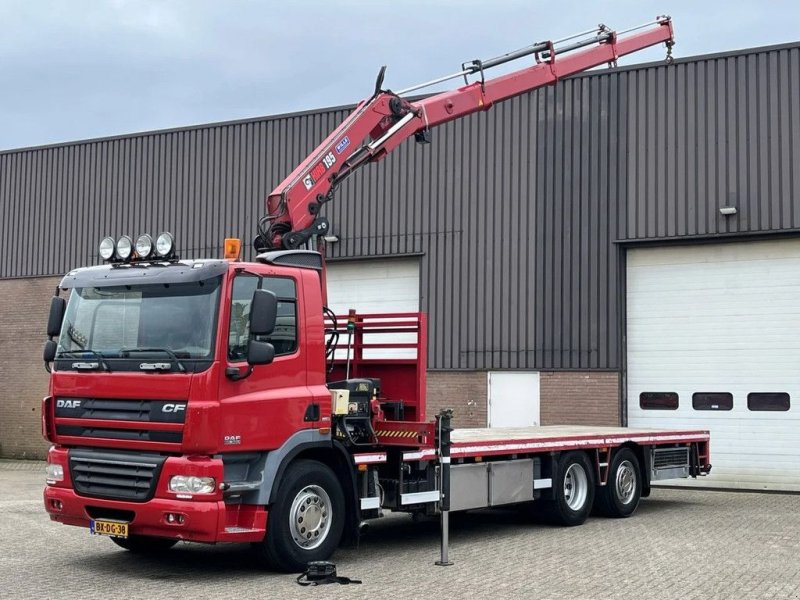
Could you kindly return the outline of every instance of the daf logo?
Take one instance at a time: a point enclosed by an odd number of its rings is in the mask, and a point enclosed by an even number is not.
[[[167,413],[177,413],[181,411],[185,411],[185,404],[179,404],[169,403],[162,406],[162,412]]]
[[[241,444],[241,435],[224,435],[224,445],[237,445]]]
[[[56,403],[57,408],[80,408],[82,400],[59,399]]]

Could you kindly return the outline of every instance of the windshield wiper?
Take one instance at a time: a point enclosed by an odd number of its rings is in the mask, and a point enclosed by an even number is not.
[[[186,368],[177,356],[172,350],[165,348],[158,348],[154,347],[152,348],[136,348],[128,349],[126,348],[120,349],[120,356],[124,357],[132,353],[162,352],[171,358],[178,367],[179,371],[186,372]]]
[[[57,354],[56,358],[65,358],[71,356],[75,358],[85,358],[78,355],[88,354],[98,359],[100,363],[73,363],[73,368],[80,370],[94,370],[98,366],[102,365],[103,369],[108,372],[112,372],[104,356],[99,352],[89,349],[79,349],[81,350],[62,351]]]

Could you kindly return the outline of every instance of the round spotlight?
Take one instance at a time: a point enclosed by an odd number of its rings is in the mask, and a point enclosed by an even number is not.
[[[133,243],[132,239],[128,236],[122,236],[117,240],[116,247],[116,251],[117,257],[123,260],[127,260],[131,257],[133,249]]]
[[[138,237],[136,243],[135,247],[137,255],[141,258],[145,259],[149,257],[153,251],[154,246],[152,238],[147,234],[143,234]]]
[[[155,246],[157,255],[161,258],[168,258],[174,253],[174,239],[171,233],[167,232],[163,232],[158,235]]]
[[[115,249],[115,243],[114,239],[110,237],[106,237],[100,242],[99,247],[99,255],[103,261],[108,261],[113,258]]]

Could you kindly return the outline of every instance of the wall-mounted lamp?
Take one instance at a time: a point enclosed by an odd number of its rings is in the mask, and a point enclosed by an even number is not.
[[[737,208],[734,206],[724,206],[719,209],[719,212],[723,215],[727,216],[729,215],[733,215],[737,214]]]
[[[336,243],[339,241],[339,237],[335,235],[325,235],[323,238],[326,243]]]

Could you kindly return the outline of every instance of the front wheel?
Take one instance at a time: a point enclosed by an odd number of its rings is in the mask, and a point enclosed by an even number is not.
[[[344,496],[337,478],[331,469],[322,463],[311,460],[298,460],[287,469],[278,491],[276,500],[269,511],[267,533],[264,540],[259,546],[260,553],[270,567],[280,571],[297,572],[305,570],[307,562],[327,560],[339,545],[344,527]]]
[[[611,463],[606,486],[599,488],[596,503],[596,507],[599,513],[606,516],[623,518],[631,515],[637,508],[641,497],[642,487],[642,481],[639,462],[635,453],[629,448],[622,448],[616,452]]]

